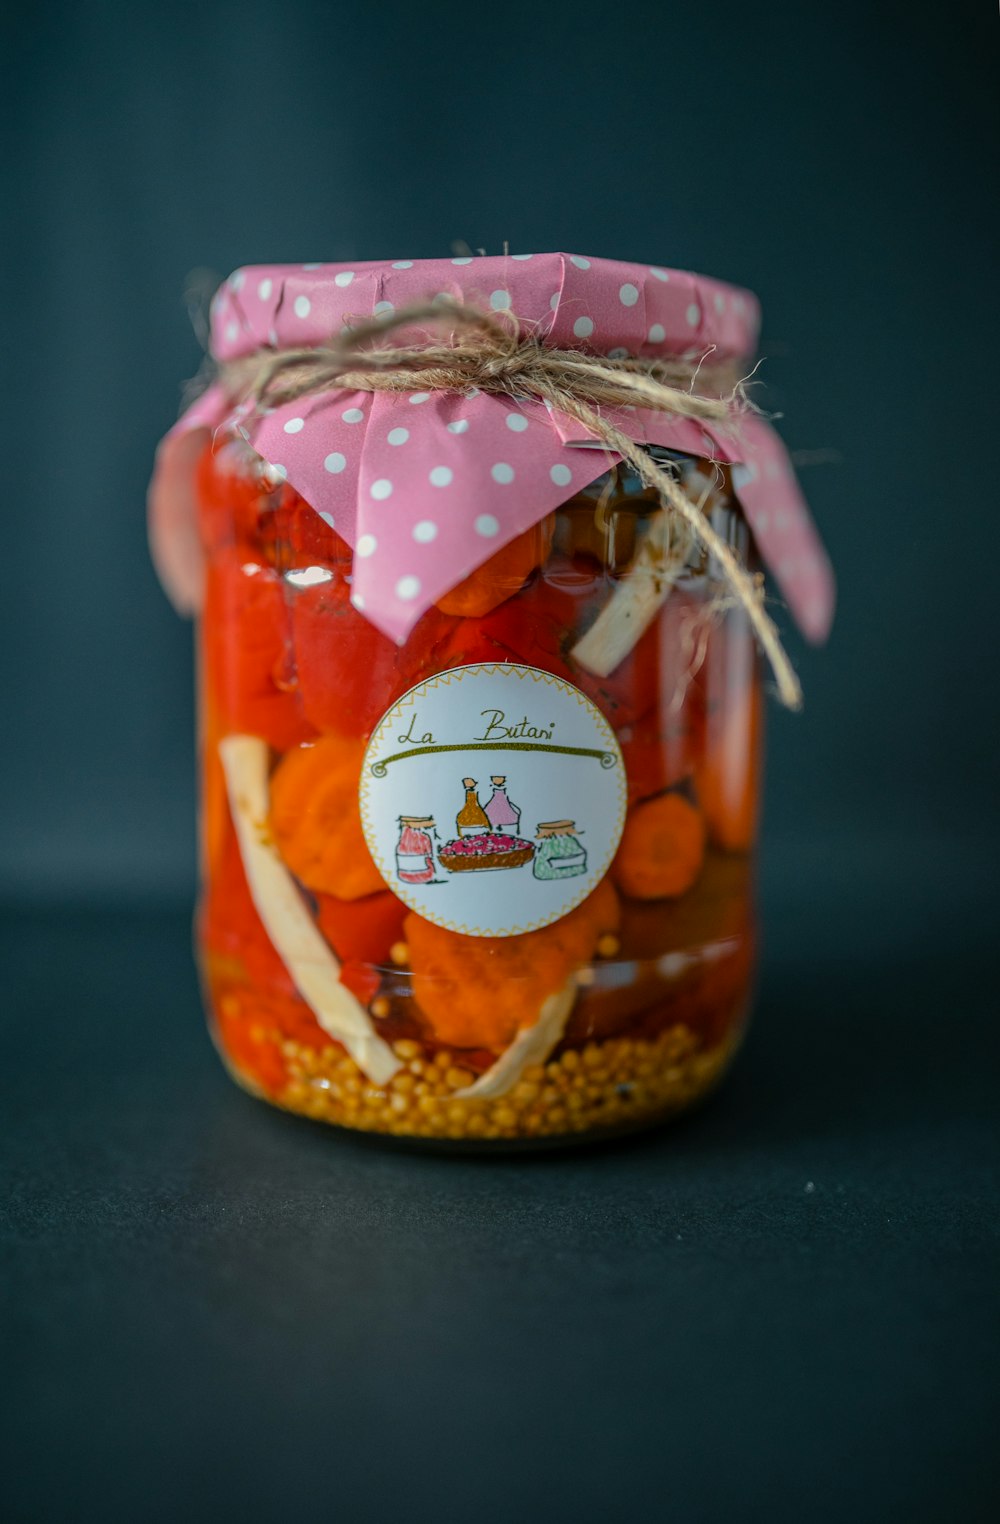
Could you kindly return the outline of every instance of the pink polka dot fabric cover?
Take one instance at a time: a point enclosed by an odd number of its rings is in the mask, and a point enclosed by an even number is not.
[[[215,384],[184,414],[172,432],[238,428],[256,450],[355,550],[352,600],[378,628],[401,643],[425,609],[491,555],[620,458],[596,451],[584,428],[530,399],[516,400],[478,393],[324,393],[258,414],[232,408]],[[559,253],[433,260],[247,267],[236,271],[215,295],[212,308],[212,353],[222,362],[264,349],[321,344],[350,323],[444,294],[496,312],[513,311],[522,325],[553,345],[613,356],[710,355],[713,360],[748,360],[758,339],[759,307],[753,294],[685,271]],[[833,618],[833,576],[781,442],[763,418],[745,414],[735,430],[705,426],[644,410],[620,409],[606,413],[632,439],[730,463],[736,491],[763,558],[800,629],[813,641],[824,640]],[[394,342],[440,341],[440,331],[412,328],[394,333]]]

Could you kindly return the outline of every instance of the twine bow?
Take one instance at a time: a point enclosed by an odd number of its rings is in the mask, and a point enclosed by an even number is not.
[[[746,405],[735,366],[690,362],[676,356],[659,359],[613,359],[545,345],[532,335],[523,336],[510,313],[503,319],[454,300],[441,298],[354,325],[328,345],[261,352],[220,366],[221,380],[234,399],[273,407],[329,390],[482,392],[519,398],[534,398],[575,421],[631,466],[640,480],[660,497],[666,528],[683,526],[716,562],[732,597],[744,610],[773,672],[780,701],[792,710],[801,707],[801,688],[774,624],[764,607],[762,579],[753,577],[668,470],[600,412],[600,408],[636,407],[714,424],[732,424]],[[451,327],[449,341],[391,346],[377,341],[413,324]]]

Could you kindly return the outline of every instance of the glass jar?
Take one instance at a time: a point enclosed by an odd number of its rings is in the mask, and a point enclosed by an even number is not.
[[[415,884],[432,882],[435,874],[433,836],[435,832],[435,823],[432,817],[401,816],[399,820],[400,832],[396,852],[396,873],[401,882]]]
[[[197,470],[199,525],[208,578],[200,628],[203,893],[198,923],[201,967],[216,1043],[237,1082],[276,1105],[337,1126],[402,1138],[480,1147],[566,1141],[625,1131],[675,1115],[711,1090],[740,1044],[750,999],[756,943],[753,890],[763,728],[759,664],[745,614],[724,597],[714,565],[693,549],[652,623],[608,677],[597,676],[573,655],[578,642],[626,585],[660,505],[625,465],[604,473],[483,564],[423,614],[401,645],[379,632],[352,603],[352,551],[320,516],[232,431],[205,448]],[[487,936],[437,925],[434,895],[471,895],[484,883],[516,895],[570,894],[599,863],[600,814],[537,820],[522,751],[528,724],[507,727],[504,754],[482,752],[484,784],[442,761],[446,814],[393,816],[386,864],[374,861],[358,795],[367,749],[391,706],[445,673],[509,668],[551,676],[605,727],[612,772],[621,760],[620,817],[608,867],[563,915],[520,933]],[[665,451],[686,491],[708,506],[712,524],[752,567],[754,547],[724,469]],[[332,991],[316,982],[323,967],[354,1012],[340,1041],[318,1017]],[[432,750],[413,722],[392,735]],[[401,897],[418,892],[432,908],[422,916]]]
[[[535,877],[552,880],[576,876],[586,872],[587,859],[585,849],[574,833],[576,829],[574,821],[566,819],[539,823],[537,833],[539,845],[535,856],[533,869]]]

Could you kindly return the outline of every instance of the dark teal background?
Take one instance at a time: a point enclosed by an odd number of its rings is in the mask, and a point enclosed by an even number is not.
[[[768,393],[840,575],[841,607],[830,649],[814,654],[790,636],[808,700],[801,718],[773,713],[767,822],[772,843],[860,833],[978,835],[995,819],[996,720],[990,563],[1000,554],[995,487],[997,25],[989,4],[800,4],[470,5],[329,3],[124,5],[84,3],[8,7],[4,248],[5,551],[3,713],[15,717],[1,763],[0,891],[9,895],[183,898],[193,885],[190,631],[173,617],[153,579],[144,547],[143,497],[154,448],[201,356],[181,296],[193,269],[224,275],[243,261],[444,256],[456,238],[490,251],[556,249],[674,264],[746,283],[762,296]]]
[[[452,4],[415,0],[78,3],[6,5],[0,35],[2,388],[0,751],[0,1518],[13,1524],[395,1524],[975,1524],[1000,1517],[998,1476],[997,855],[997,18],[990,0],[741,4],[733,0]],[[751,285],[762,297],[768,393],[840,575],[841,609],[828,650],[788,637],[807,692],[802,716],[773,712],[762,896],[766,934],[756,1022],[730,1083],[691,1121],[614,1149],[504,1161],[411,1156],[332,1136],[249,1101],[227,1080],[206,1039],[188,939],[194,872],[191,631],[169,611],[146,558],[142,504],[154,448],[201,356],[180,295],[193,269],[224,275],[240,262],[444,256],[455,239],[489,251],[558,249],[688,267]]]

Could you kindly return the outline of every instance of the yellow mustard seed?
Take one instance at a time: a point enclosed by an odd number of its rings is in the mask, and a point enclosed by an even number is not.
[[[326,1122],[366,1131],[414,1137],[485,1140],[552,1137],[658,1119],[682,1109],[714,1083],[738,1043],[738,1033],[709,1049],[703,1049],[693,1031],[679,1023],[652,1039],[622,1038],[588,1042],[582,1049],[568,1049],[556,1060],[531,1066],[508,1094],[481,1100],[452,1099],[454,1090],[464,1089],[473,1078],[450,1051],[427,1059],[419,1042],[402,1040],[392,1045],[406,1066],[384,1086],[372,1085],[342,1048],[331,1042],[317,1048],[283,1037],[271,1027],[252,1021],[247,1026],[282,1048],[289,1078],[276,1100],[284,1108]],[[261,1094],[258,1080],[237,1074],[249,1090]]]

